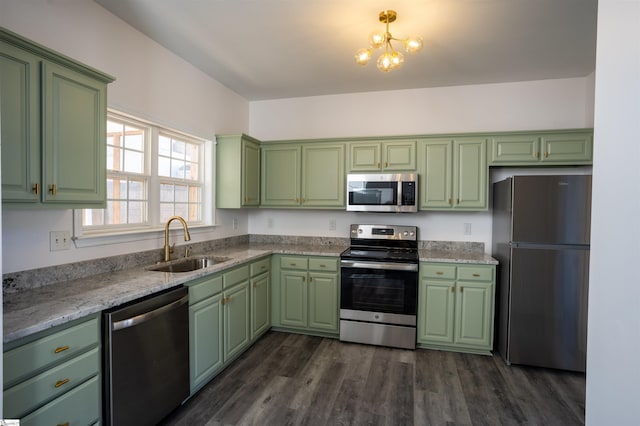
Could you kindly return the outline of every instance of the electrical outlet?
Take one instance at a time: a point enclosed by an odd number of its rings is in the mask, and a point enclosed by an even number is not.
[[[70,249],[71,241],[71,235],[70,231],[50,231],[50,251],[55,251],[66,250]]]
[[[237,218],[233,218],[232,223],[233,230],[237,230],[238,228],[238,220]]]
[[[470,223],[464,223],[464,235],[472,235],[472,224]]]
[[[335,219],[331,219],[329,222],[329,230],[336,230],[336,221]]]
[[[273,218],[269,217],[267,220],[267,227],[269,228],[273,228],[274,224],[274,222]]]

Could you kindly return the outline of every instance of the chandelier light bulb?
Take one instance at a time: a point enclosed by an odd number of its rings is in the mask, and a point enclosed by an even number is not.
[[[421,50],[423,46],[423,41],[421,37],[417,36],[414,36],[409,38],[404,42],[405,44],[405,48],[408,53],[415,53]]]
[[[367,65],[372,55],[372,49],[362,48],[356,52],[355,56],[355,60],[358,64],[363,66]]]
[[[386,52],[380,56],[377,61],[377,67],[380,71],[384,72],[388,72],[395,68],[393,55],[390,53]]]
[[[376,32],[375,31],[370,34],[369,39],[369,43],[372,48],[376,49],[382,47],[385,43],[386,41],[385,34]]]
[[[393,69],[398,68],[403,64],[404,60],[404,56],[402,53],[398,52],[394,52],[391,54],[392,68]]]

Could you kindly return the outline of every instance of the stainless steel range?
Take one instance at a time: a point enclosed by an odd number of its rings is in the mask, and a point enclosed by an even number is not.
[[[341,254],[340,340],[354,342],[404,348],[415,349],[416,341],[418,270],[418,227],[410,226],[376,225],[350,225],[351,246]]]

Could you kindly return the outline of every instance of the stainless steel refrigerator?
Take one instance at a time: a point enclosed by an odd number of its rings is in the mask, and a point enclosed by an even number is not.
[[[493,184],[493,255],[499,262],[497,301],[497,349],[507,363],[519,364],[579,371],[586,371],[587,311],[591,198],[591,175],[568,175],[564,176],[516,176]]]

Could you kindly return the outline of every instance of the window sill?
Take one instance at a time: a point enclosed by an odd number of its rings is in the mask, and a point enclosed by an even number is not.
[[[90,233],[80,236],[75,236],[72,238],[76,248],[92,247],[112,244],[116,244],[134,242],[149,240],[156,240],[164,237],[164,228],[125,230],[117,234],[111,233]],[[188,227],[190,234],[195,235],[210,232],[215,229],[216,225],[196,225]],[[182,233],[182,227],[172,227],[169,233],[174,234]]]

